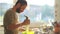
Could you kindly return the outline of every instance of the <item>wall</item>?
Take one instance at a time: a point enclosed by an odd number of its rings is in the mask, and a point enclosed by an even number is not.
[[[55,21],[60,21],[60,0],[55,0]]]

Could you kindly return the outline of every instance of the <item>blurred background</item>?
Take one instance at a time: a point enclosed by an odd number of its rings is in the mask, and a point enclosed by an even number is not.
[[[30,1],[32,0],[27,0],[28,4],[27,8],[25,9],[23,13],[21,13],[19,17],[20,17],[19,20],[21,22],[23,22],[25,18],[24,15],[28,16],[31,21],[31,23],[35,23],[46,22],[48,24],[50,23],[48,22],[53,22],[54,20],[54,10],[55,12],[54,8],[54,4],[55,0],[34,0]],[[0,24],[3,25],[3,18],[4,14],[6,11],[7,10],[10,8],[12,8],[16,1],[17,0],[7,0],[3,1],[4,0],[0,1]]]
[[[23,22],[25,18],[24,15],[28,16],[30,20],[31,24],[30,22],[30,28],[33,29],[37,29],[43,31],[40,33],[43,33],[45,29],[47,32],[46,28],[50,29],[49,30],[48,34],[50,31],[52,32],[54,27],[52,23],[53,22],[55,21],[55,0],[26,0],[28,4],[27,8],[23,11],[25,12],[19,14],[19,21],[22,22]],[[13,7],[17,0],[0,0],[0,25],[3,25],[3,21],[4,15],[5,13],[8,9]],[[3,29],[3,27],[1,27],[1,31]],[[3,32],[1,32],[1,33],[2,33]],[[46,32],[45,31],[45,33],[46,33]],[[52,33],[52,34],[53,34],[54,33]]]

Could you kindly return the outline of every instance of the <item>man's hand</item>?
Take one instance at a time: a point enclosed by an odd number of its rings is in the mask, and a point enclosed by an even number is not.
[[[23,23],[23,25],[29,25],[30,23],[30,21],[27,16],[25,16],[26,18]]]
[[[30,24],[30,20],[25,20],[23,23],[23,25],[29,25]]]

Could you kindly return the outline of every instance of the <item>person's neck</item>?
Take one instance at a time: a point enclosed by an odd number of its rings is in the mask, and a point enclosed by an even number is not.
[[[15,6],[11,9],[15,12],[16,12],[16,8]]]

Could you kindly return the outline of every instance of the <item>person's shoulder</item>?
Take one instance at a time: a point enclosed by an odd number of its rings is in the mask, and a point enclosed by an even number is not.
[[[11,8],[7,10],[6,13],[8,13],[12,12],[12,9]]]
[[[5,15],[12,13],[12,9],[11,8],[9,9],[5,12]]]
[[[12,11],[11,7],[10,9],[7,10],[7,12]]]

